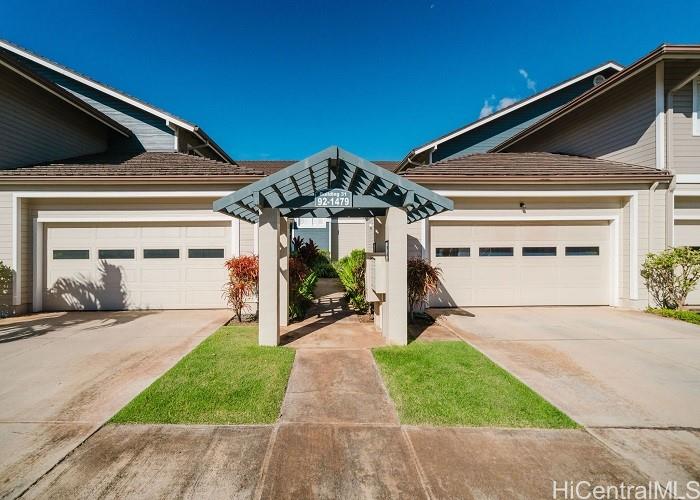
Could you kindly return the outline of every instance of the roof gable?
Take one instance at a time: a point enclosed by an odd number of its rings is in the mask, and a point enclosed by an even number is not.
[[[174,127],[179,127],[193,133],[205,144],[212,148],[218,156],[230,163],[236,163],[208,135],[196,125],[112,87],[97,81],[72,69],[62,65],[17,46],[5,40],[0,39],[0,51],[18,60],[37,74],[63,88],[128,128],[138,136],[147,150],[164,151],[173,151],[175,147]]]
[[[641,58],[626,68],[605,81],[600,85],[592,88],[541,120],[524,129],[490,149],[491,152],[498,152],[507,151],[509,147],[535,132],[544,129],[572,111],[585,105],[600,96],[604,95],[610,90],[636,76],[665,58],[682,58],[687,57],[700,58],[700,45],[678,45],[664,44]]]
[[[598,66],[507,107],[446,134],[411,151],[401,163],[397,171],[402,171],[416,163],[426,163],[428,153],[432,151],[432,161],[461,156],[465,154],[485,152],[509,137],[526,128],[587,90],[593,85],[593,78],[600,73],[607,78],[622,70],[621,66],[612,61]]]

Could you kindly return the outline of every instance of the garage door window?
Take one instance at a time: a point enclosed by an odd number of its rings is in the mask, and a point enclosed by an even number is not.
[[[132,249],[99,249],[98,252],[98,259],[135,259],[135,251]]]
[[[522,247],[522,256],[528,257],[533,256],[531,257],[540,256],[557,256],[557,247]]]
[[[224,249],[198,249],[192,248],[188,250],[188,258],[224,258]]]
[[[144,259],[169,259],[173,258],[175,259],[179,258],[179,249],[143,249],[143,255]]]
[[[565,256],[599,256],[599,247],[595,246],[573,246],[571,247],[567,246],[565,252]]]
[[[89,250],[53,250],[53,260],[85,260],[89,259]]]
[[[513,247],[479,247],[479,257],[509,257],[514,255],[514,251]]]
[[[435,257],[470,257],[470,247],[449,247],[447,248],[436,248]]]

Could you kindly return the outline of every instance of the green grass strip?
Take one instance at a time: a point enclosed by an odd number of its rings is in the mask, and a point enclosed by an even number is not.
[[[698,325],[700,325],[700,313],[695,311],[683,310],[675,309],[653,308],[648,308],[647,312],[664,317],[671,318],[679,320]]]
[[[417,425],[558,428],[578,428],[576,423],[524,384],[472,347],[463,342],[416,342],[404,347],[385,347],[374,349],[374,354],[391,396],[394,400],[402,423]]]
[[[115,415],[111,422],[122,423],[215,424],[253,424],[274,423],[279,415],[294,358],[294,350],[281,347],[262,347],[257,345],[257,326],[229,326],[221,328],[204,341]]]

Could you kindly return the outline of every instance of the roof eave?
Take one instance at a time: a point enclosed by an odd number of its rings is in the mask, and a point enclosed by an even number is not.
[[[135,184],[147,182],[151,183],[174,184],[248,184],[261,179],[263,175],[234,175],[186,176],[103,176],[34,176],[30,175],[18,176],[0,176],[0,180],[5,184],[103,184]]]
[[[607,175],[595,176],[552,176],[548,177],[536,176],[504,177],[482,176],[415,176],[407,175],[406,178],[414,182],[421,184],[461,183],[468,184],[509,184],[538,183],[573,183],[580,184],[584,183],[611,184],[637,182],[642,182],[671,181],[673,175],[663,174],[658,175],[632,176],[611,176]]]

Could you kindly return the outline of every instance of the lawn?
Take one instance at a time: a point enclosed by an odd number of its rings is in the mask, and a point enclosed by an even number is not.
[[[274,423],[278,417],[294,358],[294,350],[281,347],[262,347],[257,345],[257,326],[230,326],[221,328],[204,341],[115,415],[111,422],[124,423],[166,423],[237,424]]]
[[[385,347],[374,349],[373,353],[389,391],[395,403],[402,423],[435,425],[558,428],[578,428],[577,424],[517,379],[499,367],[478,351],[464,342],[445,341],[441,342],[416,342],[404,347]]]
[[[695,311],[684,310],[674,309],[652,308],[648,308],[647,312],[661,316],[665,317],[672,318],[691,323],[698,325],[700,325],[700,313]]]

